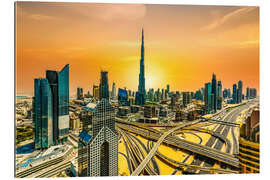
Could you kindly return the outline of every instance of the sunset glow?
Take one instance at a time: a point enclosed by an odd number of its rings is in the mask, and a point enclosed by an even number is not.
[[[82,87],[84,91],[92,93],[93,84],[99,85],[100,70],[107,70],[109,77],[109,87],[115,82],[117,88],[138,89],[141,31],[143,26],[145,37],[145,67],[146,89],[153,88],[165,88],[168,83],[173,91],[193,91],[203,87],[205,82],[210,82],[213,71],[217,75],[217,79],[222,81],[224,88],[232,88],[232,84],[242,80],[244,91],[247,86],[257,88],[259,94],[259,7],[223,6],[152,5],[134,4],[110,4],[74,3],[16,2],[16,91],[18,95],[33,95],[34,78],[45,77],[45,70],[61,70],[65,64],[70,64],[70,94],[74,96],[77,87]]]

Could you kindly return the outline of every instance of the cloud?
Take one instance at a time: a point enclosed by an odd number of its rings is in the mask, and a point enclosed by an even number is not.
[[[39,14],[28,14],[28,18],[35,20],[55,20],[56,18],[52,16],[50,16]]]
[[[229,20],[235,17],[236,16],[243,15],[257,8],[258,7],[246,7],[238,9],[237,9],[225,15],[221,18],[220,18],[209,24],[201,28],[201,30],[212,30],[224,24]]]
[[[143,4],[84,4],[82,5],[74,5],[72,8],[78,13],[85,16],[99,19],[104,21],[108,21],[116,19],[133,20],[139,19],[144,17],[146,13],[146,6]]]

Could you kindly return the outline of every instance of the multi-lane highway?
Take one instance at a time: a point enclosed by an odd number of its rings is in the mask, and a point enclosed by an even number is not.
[[[117,121],[117,127],[122,130],[131,132],[132,134],[136,134],[141,136],[147,139],[152,140],[156,142],[153,148],[149,151],[147,155],[138,162],[139,163],[134,170],[131,175],[138,175],[144,171],[148,165],[149,161],[156,155],[162,157],[158,151],[158,147],[163,143],[164,144],[171,145],[178,148],[187,150],[188,151],[195,155],[193,162],[189,165],[180,162],[174,163],[179,166],[187,167],[186,172],[193,173],[198,172],[202,173],[212,171],[215,164],[219,164],[222,169],[219,168],[216,172],[223,173],[236,172],[239,164],[238,159],[234,155],[237,151],[237,138],[232,130],[233,128],[237,128],[235,122],[240,112],[241,112],[245,109],[249,108],[249,106],[254,104],[254,102],[248,102],[240,106],[236,107],[230,111],[223,110],[214,118],[219,119],[219,122],[212,121],[205,124],[219,123],[211,130],[200,128],[206,125],[202,125],[201,127],[189,127],[192,125],[197,124],[201,122],[201,120],[191,122],[183,125],[173,126],[164,132],[142,125],[138,123],[129,123],[121,121]],[[203,145],[196,143],[190,142],[171,135],[172,133],[175,134],[180,130],[184,129],[188,129],[194,131],[198,131],[205,132],[211,135],[210,139]],[[228,135],[231,131],[233,141],[228,140]],[[226,145],[225,152],[221,151],[225,144]],[[172,162],[167,156],[166,159]]]
[[[252,101],[247,103],[241,106],[239,106],[229,112],[223,113],[222,120],[222,121],[227,122],[232,122],[234,123],[239,115],[239,113],[248,108],[256,103],[256,99]],[[193,162],[190,164],[193,165],[208,167],[212,167],[214,166],[216,162],[204,157],[199,155],[195,155]],[[208,147],[210,147],[219,151],[221,151],[222,148],[224,144],[224,142],[214,136],[212,136],[207,142],[205,145]],[[227,137],[229,132],[232,128],[236,128],[238,127],[227,126],[224,124],[219,124],[214,128],[214,132],[220,134],[224,137]],[[234,153],[238,151],[237,138],[234,133],[232,133],[232,137],[234,142],[232,142],[233,146],[231,146],[231,148],[227,148],[226,151],[227,153],[234,152]],[[195,171],[192,169],[188,168],[185,172],[186,173],[200,173],[204,174],[209,172],[203,171]],[[221,163],[221,167],[225,168],[227,167],[225,164]]]

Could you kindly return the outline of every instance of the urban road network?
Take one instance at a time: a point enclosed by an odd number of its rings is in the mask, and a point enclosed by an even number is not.
[[[252,100],[244,104],[229,111],[225,109],[214,114],[211,119],[203,118],[190,122],[172,126],[160,125],[167,128],[167,131],[160,131],[141,123],[135,123],[124,121],[118,118],[116,121],[116,125],[120,138],[122,138],[127,150],[127,159],[129,171],[131,175],[136,176],[141,174],[158,175],[160,172],[158,165],[153,157],[157,156],[157,157],[162,158],[164,162],[171,166],[180,167],[187,173],[200,173],[200,174],[212,172],[219,173],[238,173],[237,169],[239,165],[238,159],[235,155],[238,151],[238,138],[234,130],[238,128],[236,121],[242,111],[249,109],[249,107],[259,102],[256,100]],[[194,155],[194,160],[189,164],[176,161],[167,156],[162,155],[158,150],[158,149],[161,144],[180,149],[187,150],[190,154]],[[178,134],[185,130],[206,132],[210,134],[211,136],[204,146],[203,145],[182,139],[176,136]],[[147,147],[134,135],[138,135],[146,139],[150,142]],[[215,125],[211,131],[200,127],[214,125]],[[227,139],[230,132],[232,133],[232,140]],[[224,144],[226,147],[225,152],[221,151]],[[218,163],[219,168],[212,168]]]

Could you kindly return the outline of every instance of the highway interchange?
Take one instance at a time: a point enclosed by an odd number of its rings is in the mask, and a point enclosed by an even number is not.
[[[116,125],[118,131],[126,147],[129,171],[129,175],[158,175],[160,172],[159,166],[155,161],[156,157],[169,166],[174,168],[176,170],[171,174],[175,174],[178,170],[185,174],[191,174],[198,173],[202,174],[207,173],[238,173],[238,160],[236,156],[238,149],[238,136],[234,132],[239,130],[239,126],[233,125],[241,112],[248,109],[253,105],[258,104],[258,100],[256,99],[251,101],[246,102],[241,105],[229,110],[224,109],[213,115],[211,119],[220,121],[222,123],[217,123],[213,121],[202,121],[199,119],[195,121],[174,126],[167,127],[166,130],[161,130],[138,123],[125,122],[118,119]],[[189,152],[189,155],[181,162],[171,158],[167,155],[162,154],[157,150],[161,144],[174,148]],[[211,136],[204,145],[201,144],[202,140],[198,143],[191,142],[175,136],[181,132],[195,134],[195,132],[202,132],[211,134]],[[193,158],[190,164],[184,163],[192,156]],[[140,141],[141,138],[147,139],[147,145]],[[212,125],[213,129],[208,129],[207,127]],[[140,135],[140,139],[135,137]]]

